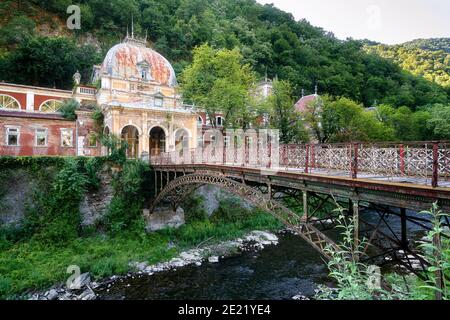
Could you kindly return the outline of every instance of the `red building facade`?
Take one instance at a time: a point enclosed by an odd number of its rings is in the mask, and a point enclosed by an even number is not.
[[[92,111],[84,109],[77,110],[77,120],[66,120],[58,110],[64,101],[73,98],[82,104],[95,102],[95,89],[87,87],[77,87],[73,92],[69,91],[4,83],[0,83],[0,155],[25,156],[37,156],[41,155],[60,156],[101,156],[101,147],[98,141],[95,122],[91,119]]]

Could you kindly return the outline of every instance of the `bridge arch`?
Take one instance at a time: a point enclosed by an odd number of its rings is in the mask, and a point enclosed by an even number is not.
[[[177,208],[185,198],[201,186],[206,185],[214,185],[235,195],[257,207],[267,212],[295,231],[314,248],[327,258],[330,258],[325,249],[328,246],[337,250],[340,249],[333,241],[309,223],[303,221],[301,217],[277,201],[264,194],[259,190],[250,186],[218,174],[198,173],[194,173],[176,178],[168,183],[158,194],[153,202],[150,212],[154,210],[157,205],[163,202],[168,202],[172,205],[173,209]]]

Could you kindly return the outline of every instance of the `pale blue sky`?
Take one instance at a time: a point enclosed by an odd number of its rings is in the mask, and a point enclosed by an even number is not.
[[[388,44],[400,43],[420,38],[450,37],[450,0],[256,0],[261,4],[272,3],[277,7],[285,11],[292,13],[297,20],[304,18],[314,25],[333,32],[338,38],[343,39],[350,37],[357,39],[368,39]]]

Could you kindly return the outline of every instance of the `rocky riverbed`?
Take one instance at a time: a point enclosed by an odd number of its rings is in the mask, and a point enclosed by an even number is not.
[[[121,276],[113,276],[98,282],[92,281],[89,273],[85,273],[81,275],[68,287],[64,284],[58,285],[44,292],[36,292],[29,297],[30,300],[93,300],[97,299],[97,290],[106,290],[107,293],[110,287],[117,282],[122,282],[126,279],[147,276],[151,276],[157,273],[181,268],[194,265],[198,267],[205,263],[219,263],[221,259],[249,251],[259,251],[263,249],[267,246],[278,244],[278,236],[272,233],[264,231],[253,231],[245,236],[234,240],[222,242],[217,244],[204,245],[183,252],[171,260],[152,265],[145,261],[140,262],[136,261],[129,262],[130,271],[127,275]]]

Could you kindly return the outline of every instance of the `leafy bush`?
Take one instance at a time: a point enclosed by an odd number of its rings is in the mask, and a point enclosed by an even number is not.
[[[442,212],[435,203],[429,212],[425,211],[422,213],[433,216],[433,229],[426,234],[427,241],[422,242],[420,246],[423,250],[425,254],[424,259],[431,264],[427,271],[426,275],[427,279],[425,288],[430,289],[436,293],[436,297],[446,300],[450,300],[450,240],[449,242],[450,232],[448,227],[444,227],[442,220],[450,215]]]
[[[339,223],[338,227],[343,229],[343,242],[339,245],[340,251],[327,247],[326,252],[332,257],[328,264],[330,278],[335,280],[337,285],[335,289],[321,286],[316,298],[321,299],[346,300],[371,300],[375,299],[398,300],[415,300],[434,299],[433,293],[439,293],[443,299],[448,300],[450,284],[448,280],[450,273],[450,241],[442,236],[446,233],[448,238],[448,229],[443,227],[441,220],[448,215],[441,212],[435,203],[431,210],[422,213],[433,216],[433,228],[427,235],[427,241],[420,246],[424,249],[424,257],[431,265],[425,274],[428,280],[424,282],[414,275],[401,276],[397,274],[389,274],[385,276],[375,274],[372,266],[359,262],[358,257],[362,252],[366,244],[364,240],[356,249],[354,245],[354,225],[352,219],[347,221],[341,208],[335,209],[340,213],[338,219]],[[380,284],[384,281],[385,287],[373,286],[374,275]],[[437,273],[441,273],[442,283],[438,281]]]
[[[60,111],[65,119],[72,120],[76,120],[77,117],[75,112],[79,107],[80,106],[78,102],[74,99],[70,99],[65,101],[64,102],[60,110]]]
[[[147,163],[139,161],[127,161],[124,165],[122,171],[113,179],[113,185],[115,194],[110,205],[107,215],[105,217],[105,222],[108,230],[114,233],[124,230],[136,225],[136,221],[142,220],[142,212],[145,196],[151,194],[148,190],[150,183],[148,183],[151,176],[149,167]]]
[[[95,158],[90,158],[86,161],[84,167],[86,172],[87,186],[86,184],[87,189],[92,190],[98,190],[100,186],[100,180],[99,175],[98,175],[102,168],[105,162],[104,158],[93,157]]]
[[[76,238],[78,234],[81,217],[79,211],[79,205],[81,198],[85,191],[86,179],[84,175],[80,172],[76,161],[72,159],[67,159],[65,164],[61,171],[57,173],[55,180],[49,190],[40,190],[36,192],[35,199],[36,205],[34,208],[30,208],[26,214],[24,226],[29,230],[32,231],[33,237],[43,243],[52,244],[58,244]]]
[[[363,251],[366,244],[364,240],[355,249],[354,242],[354,223],[351,217],[348,222],[342,208],[337,208],[340,214],[338,218],[339,223],[338,228],[342,229],[343,241],[339,244],[340,250],[338,251],[330,247],[326,247],[326,252],[331,258],[327,265],[329,269],[329,276],[336,281],[336,287],[334,290],[325,286],[321,286],[316,298],[320,299],[347,300],[372,300],[376,298],[383,298],[386,293],[379,287],[370,285],[374,275],[374,271],[373,267],[359,262],[359,256]]]
[[[234,222],[244,220],[253,214],[252,210],[243,207],[242,201],[238,198],[234,197],[232,198],[222,199],[219,201],[219,205],[217,209],[213,213],[210,219],[213,222]]]
[[[204,200],[203,196],[193,194],[185,199],[180,207],[184,208],[185,218],[186,223],[189,223],[199,221],[204,221],[208,219],[208,215],[203,205]]]
[[[97,106],[94,110],[91,117],[95,122],[98,128],[103,128],[104,124],[104,116],[103,112],[100,107]]]
[[[106,147],[108,151],[108,160],[114,163],[119,165],[123,165],[127,160],[126,152],[128,148],[128,144],[120,139],[116,136],[112,135],[102,135],[100,139],[102,145]]]

